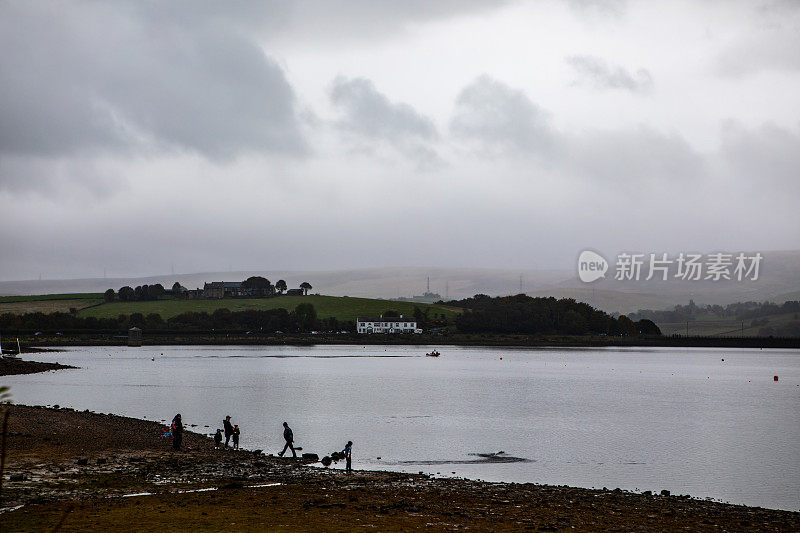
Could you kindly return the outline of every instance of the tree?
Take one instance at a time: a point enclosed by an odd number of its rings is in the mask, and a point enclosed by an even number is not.
[[[643,319],[636,322],[635,323],[638,333],[644,335],[662,335],[660,328],[652,321],[648,319]]]
[[[157,299],[161,296],[165,294],[165,289],[162,284],[158,283],[149,286],[149,293],[150,299]]]
[[[300,331],[307,331],[311,329],[316,325],[317,315],[313,304],[307,303],[301,303],[296,307],[294,312]]]
[[[125,286],[120,288],[118,292],[119,299],[122,301],[131,301],[135,299],[135,293],[134,289],[129,286]]]
[[[281,293],[281,294],[288,289],[285,280],[280,279],[282,280],[278,280],[275,284],[275,289]]]
[[[259,276],[251,276],[241,284],[243,288],[251,290],[253,294],[262,296],[271,294],[273,289],[271,282],[266,278]]]
[[[182,287],[179,282],[177,282],[177,281],[173,284],[172,289],[173,294],[178,294],[176,293],[180,292],[181,287]]]
[[[115,297],[115,291],[112,289],[108,289],[104,294],[104,301],[106,302],[110,302],[114,301]]]
[[[304,290],[304,294],[307,295],[309,290],[313,288],[309,283],[304,281],[305,282],[301,283],[300,288]]]

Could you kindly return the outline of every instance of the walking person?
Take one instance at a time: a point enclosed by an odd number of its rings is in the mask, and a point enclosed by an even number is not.
[[[183,428],[182,419],[180,414],[176,414],[172,421],[171,428],[173,440],[173,449],[177,451],[181,450]]]
[[[284,431],[283,434],[286,443],[282,451],[278,455],[282,457],[288,448],[291,449],[294,458],[297,458],[296,452],[293,443],[293,433],[287,422],[283,422]]]
[[[239,442],[240,430],[238,425],[234,425],[233,430],[232,439],[233,437],[233,448],[238,450],[239,448]]]
[[[351,463],[352,441],[348,441],[343,451],[342,452],[346,460],[346,471],[350,473],[352,469],[351,467]]]
[[[233,434],[233,427],[230,421],[231,419],[230,415],[227,415],[223,422],[223,425],[225,437],[225,448],[228,448],[230,439]]]

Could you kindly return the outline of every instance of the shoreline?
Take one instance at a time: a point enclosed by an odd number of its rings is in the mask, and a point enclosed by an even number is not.
[[[740,337],[666,337],[556,336],[444,334],[440,335],[293,335],[271,336],[249,335],[241,333],[201,333],[161,334],[154,333],[143,335],[142,346],[193,345],[261,345],[265,346],[286,345],[306,346],[317,345],[392,345],[437,346],[446,345],[461,346],[508,347],[582,347],[591,348],[610,347],[767,348],[800,349],[800,338]],[[45,351],[70,346],[127,346],[127,337],[113,334],[68,334],[54,336],[20,336],[23,351]]]
[[[37,373],[63,369],[73,369],[78,367],[57,363],[33,361],[26,360],[19,358],[5,358],[0,358],[0,376],[16,375],[20,375]],[[34,353],[42,353],[40,350]]]
[[[502,530],[588,531],[607,530],[692,530],[783,531],[800,529],[800,513],[699,500],[683,496],[517,483],[496,483],[395,472],[357,470],[348,475],[339,468],[327,469],[254,451],[215,450],[210,437],[189,431],[184,434],[184,451],[172,452],[169,441],[159,438],[165,424],[138,419],[62,408],[10,405],[7,463],[3,486],[0,520],[4,531],[50,530],[63,519],[67,529],[97,530],[106,528],[150,531],[168,527],[212,531],[221,529],[256,530],[270,527],[323,530],[360,529],[396,530],[429,527],[440,530],[461,527]]]

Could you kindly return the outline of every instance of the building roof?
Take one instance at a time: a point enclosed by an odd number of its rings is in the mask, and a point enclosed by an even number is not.
[[[243,282],[229,282],[222,281],[218,282],[204,283],[204,288],[241,288]]]
[[[412,317],[357,317],[357,322],[416,322],[416,319]]]

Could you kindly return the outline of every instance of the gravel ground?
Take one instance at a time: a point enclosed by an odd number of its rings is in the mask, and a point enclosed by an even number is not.
[[[212,440],[196,433],[185,432],[184,451],[172,452],[169,441],[160,438],[162,424],[117,416],[42,407],[11,406],[7,444],[7,461],[0,501],[0,530],[5,531],[187,531],[256,531],[291,529],[303,531],[396,531],[421,528],[437,530],[567,531],[800,531],[800,513],[770,510],[697,500],[680,496],[653,495],[528,484],[489,483],[386,472],[357,471],[348,475],[339,468],[325,469],[255,451],[214,450]]]

